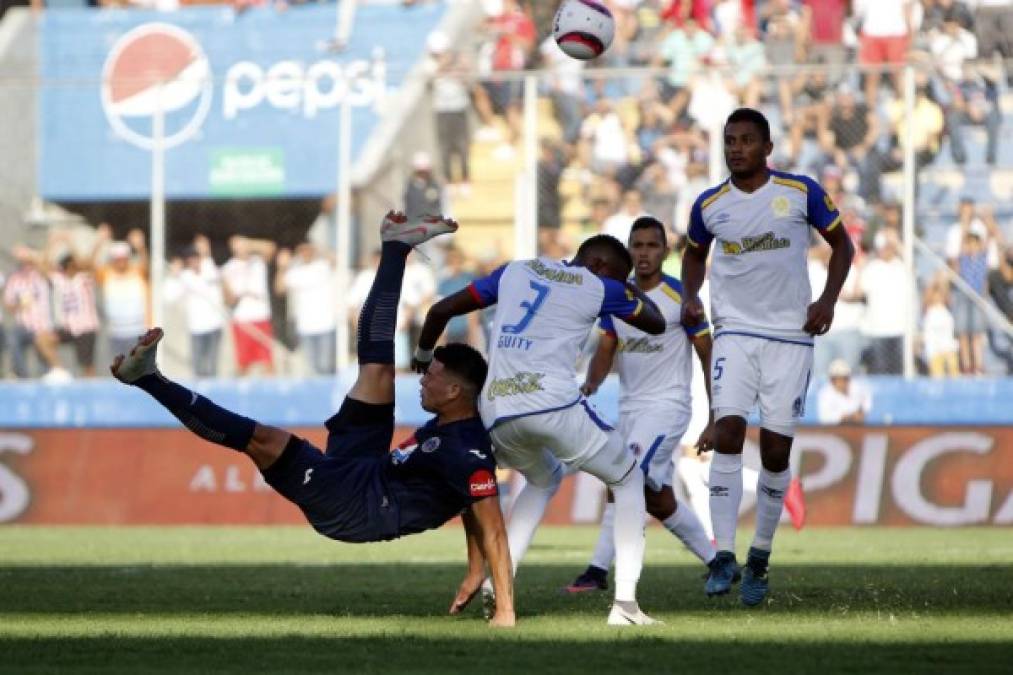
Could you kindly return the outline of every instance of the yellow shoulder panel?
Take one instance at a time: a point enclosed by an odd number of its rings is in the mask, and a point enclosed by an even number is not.
[[[804,182],[776,176],[772,178],[774,183],[799,190],[804,193],[808,194],[808,187]]]

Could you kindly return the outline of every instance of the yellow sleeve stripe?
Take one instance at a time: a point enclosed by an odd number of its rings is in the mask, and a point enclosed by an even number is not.
[[[772,179],[774,183],[799,190],[804,193],[808,194],[808,187],[804,182],[776,176]]]
[[[681,295],[674,289],[664,282],[662,282],[661,288],[663,292],[675,302],[681,303]]]
[[[644,306],[643,302],[638,299],[637,301],[637,305],[635,309],[628,317],[634,317],[638,316],[641,312]]]
[[[718,191],[706,199],[701,203],[701,210],[705,209],[723,195],[729,192],[730,188],[729,183],[725,182]]]
[[[834,220],[825,230],[827,232],[831,231],[839,225],[841,224],[842,220],[841,216],[839,214]]]
[[[696,333],[694,333],[692,337],[696,337],[711,334],[711,331],[712,332],[710,327],[707,328]]]
[[[695,248],[699,248],[699,244],[693,240],[691,236],[687,235],[687,243]]]

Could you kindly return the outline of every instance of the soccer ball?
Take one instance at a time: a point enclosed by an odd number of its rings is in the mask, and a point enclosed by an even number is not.
[[[600,56],[611,44],[616,28],[612,14],[605,5],[594,0],[564,0],[556,13],[554,21],[554,38],[562,51],[575,59],[588,60]]]

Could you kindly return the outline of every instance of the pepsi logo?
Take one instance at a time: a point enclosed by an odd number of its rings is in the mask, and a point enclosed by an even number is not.
[[[128,31],[115,42],[104,64],[101,93],[103,110],[110,125],[117,135],[136,146],[149,150],[154,147],[153,128],[156,113],[161,107],[165,122],[162,148],[169,148],[181,144],[194,136],[203,124],[210,108],[213,91],[210,63],[202,47],[192,35],[179,27],[164,23],[147,23]]]

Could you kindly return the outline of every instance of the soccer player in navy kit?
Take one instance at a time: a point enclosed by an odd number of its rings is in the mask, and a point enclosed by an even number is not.
[[[396,315],[406,259],[413,247],[437,235],[457,230],[455,221],[428,216],[419,222],[409,222],[400,212],[387,214],[380,233],[383,242],[380,266],[360,318],[358,340],[359,375],[338,412],[325,423],[328,433],[326,453],[284,430],[265,425],[223,409],[194,392],[166,379],[157,369],[155,355],[163,330],[156,328],[143,335],[128,355],[117,355],[110,370],[117,379],[145,390],[199,437],[247,454],[260,470],[268,484],[302,510],[310,524],[322,535],[344,542],[383,541],[436,528],[460,513],[465,527],[469,563],[467,575],[450,607],[451,615],[460,612],[481,586],[488,562],[498,601],[491,625],[510,626],[514,623],[512,569],[499,501],[491,443],[477,412],[477,399],[487,375],[487,364],[479,353],[465,344],[451,344],[435,350],[431,367],[421,381],[421,406],[436,416],[391,452],[394,423],[394,336]]]

